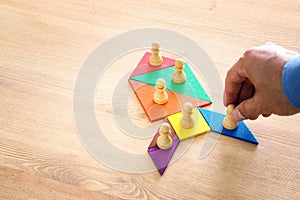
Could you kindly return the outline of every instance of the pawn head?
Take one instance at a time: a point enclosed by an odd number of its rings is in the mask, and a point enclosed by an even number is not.
[[[166,85],[166,83],[164,79],[162,78],[160,78],[156,80],[156,87],[160,88],[164,88]]]
[[[193,108],[193,105],[189,102],[185,102],[183,105],[183,110],[186,112],[192,112]]]
[[[154,42],[155,43],[152,43],[151,49],[152,51],[156,51],[159,50],[160,46],[159,44]]]
[[[175,69],[183,69],[184,65],[184,61],[180,58],[178,58],[175,62]]]
[[[170,131],[170,125],[168,123],[164,122],[160,127],[159,132],[162,133],[169,133]]]
[[[227,110],[226,113],[231,114],[233,111],[235,107],[235,105],[234,104],[230,104],[227,106]]]

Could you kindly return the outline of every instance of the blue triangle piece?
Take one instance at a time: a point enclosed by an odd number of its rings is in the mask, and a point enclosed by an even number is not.
[[[210,127],[212,131],[231,137],[238,139],[254,144],[258,145],[258,142],[254,136],[243,121],[238,123],[238,127],[234,130],[228,130],[224,128],[223,127],[223,120],[226,115],[208,110],[207,109],[199,108],[200,111]]]

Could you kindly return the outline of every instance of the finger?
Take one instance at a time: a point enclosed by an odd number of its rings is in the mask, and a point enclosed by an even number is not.
[[[244,69],[243,62],[244,58],[242,56],[232,67],[227,73],[227,75],[225,81],[224,100],[224,105],[227,106],[227,105],[232,103],[236,103],[238,99],[240,91],[241,88],[243,83],[247,78],[245,75],[245,71]]]
[[[253,97],[246,100],[240,103],[234,110],[232,114],[233,118],[237,121],[241,121],[245,119],[249,119],[253,120],[258,118],[258,117],[261,113],[259,105],[259,101],[257,100],[257,96],[254,95]]]
[[[262,114],[263,117],[267,117],[271,116],[271,114]]]
[[[249,80],[250,79],[248,79],[244,81],[240,90],[239,99],[238,97],[238,102],[237,102],[238,104],[243,101],[252,97],[253,97],[255,89],[253,85]]]

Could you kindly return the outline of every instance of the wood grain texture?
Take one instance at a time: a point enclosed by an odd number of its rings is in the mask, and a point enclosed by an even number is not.
[[[72,0],[56,1],[42,0],[28,1],[0,0],[0,199],[112,199],[116,198],[129,199],[300,199],[300,115],[285,117],[274,116],[246,122],[261,144],[257,147],[222,135],[210,155],[202,161],[197,158],[205,136],[199,136],[176,162],[172,163],[161,178],[157,172],[137,173],[127,173],[112,169],[97,161],[85,148],[78,135],[74,121],[72,108],[74,84],[81,66],[90,53],[100,44],[116,34],[143,27],[157,27],[176,31],[193,39],[206,51],[217,67],[222,81],[231,64],[249,47],[271,41],[296,51],[300,52],[300,2],[289,0],[278,1],[264,0],[259,1],[245,0],[213,0],[161,1],[157,0],[129,1],[114,0],[108,1],[84,0],[78,1]],[[146,150],[152,138],[141,140],[122,134],[115,123],[112,115],[111,96],[117,80],[133,69],[141,55],[138,51],[114,63],[103,75],[96,93],[95,110],[99,124],[107,134],[107,138],[119,148],[132,153],[139,153]],[[148,121],[133,95],[129,101],[128,109],[132,116],[132,121],[140,126],[146,126]]]

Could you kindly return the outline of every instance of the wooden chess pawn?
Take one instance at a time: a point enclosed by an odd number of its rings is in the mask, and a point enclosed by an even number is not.
[[[155,88],[156,90],[156,92],[154,94],[154,102],[158,104],[163,104],[167,102],[168,100],[168,95],[166,91],[166,83],[164,79],[160,78],[158,79],[157,79]]]
[[[193,128],[195,123],[195,121],[193,115],[193,105],[189,102],[185,102],[187,103],[184,103],[182,112],[181,123],[181,127],[187,129]]]
[[[234,104],[230,104],[227,106],[226,115],[226,116],[223,121],[223,127],[229,130],[233,130],[237,128],[238,124],[233,118],[232,115],[232,113],[235,107]]]
[[[158,43],[153,43],[152,46],[151,50],[152,54],[149,58],[149,62],[151,66],[159,66],[163,63],[163,59],[162,58],[159,54],[160,50],[159,49],[160,47]]]
[[[184,61],[181,59],[177,59],[175,63],[175,66],[174,67],[176,71],[174,73],[172,77],[173,82],[180,84],[181,83],[185,82],[186,78],[186,75],[184,71],[183,72],[184,66]]]
[[[171,131],[170,129],[170,125],[168,123],[164,122],[161,126],[159,130],[160,135],[157,140],[157,146],[161,149],[166,149],[164,150],[171,148],[172,146],[172,142],[173,144],[172,138],[170,136]]]

